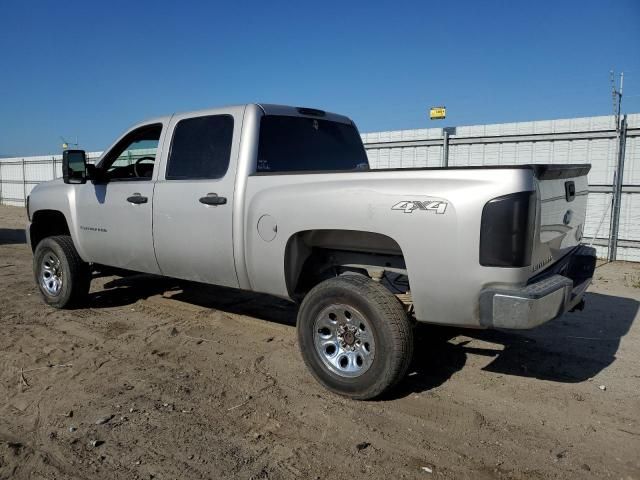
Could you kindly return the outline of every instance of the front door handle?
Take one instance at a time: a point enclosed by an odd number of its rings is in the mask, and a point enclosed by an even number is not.
[[[127,201],[133,204],[143,204],[148,202],[148,198],[138,193],[135,193],[135,194],[127,198]]]
[[[211,205],[215,206],[219,205],[223,205],[227,203],[227,199],[228,198],[219,196],[215,193],[209,193],[205,196],[200,198],[199,202],[204,204],[207,205]]]

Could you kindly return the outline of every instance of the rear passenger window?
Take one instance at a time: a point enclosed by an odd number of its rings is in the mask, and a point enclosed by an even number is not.
[[[360,135],[353,124],[314,118],[272,115],[266,115],[261,118],[258,153],[257,172],[268,172],[272,173],[298,171],[348,171],[369,169],[367,156]]]
[[[229,165],[234,124],[232,115],[214,115],[181,120],[177,124],[174,131],[166,175],[166,180],[199,179],[216,179],[224,177]]]

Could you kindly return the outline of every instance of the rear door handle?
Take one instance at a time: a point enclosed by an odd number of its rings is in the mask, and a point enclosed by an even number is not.
[[[215,193],[209,193],[205,196],[200,198],[199,202],[204,204],[207,205],[211,205],[215,206],[219,205],[223,205],[227,203],[227,198],[225,197],[219,196]]]
[[[148,202],[148,198],[138,193],[135,193],[135,194],[127,198],[127,202],[134,204],[143,204]]]

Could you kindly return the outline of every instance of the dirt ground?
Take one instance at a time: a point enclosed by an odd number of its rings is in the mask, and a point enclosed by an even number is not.
[[[43,305],[31,276],[31,255],[22,233],[25,209],[0,206],[0,478],[211,479],[446,478],[455,479],[640,478],[640,323],[637,319],[640,296],[640,264],[618,263],[599,266],[584,310],[527,332],[471,331],[426,327],[417,330],[415,361],[406,380],[388,397],[380,401],[354,402],[328,393],[307,373],[297,349],[294,308],[282,300],[148,276],[95,278],[87,308],[61,312]]]

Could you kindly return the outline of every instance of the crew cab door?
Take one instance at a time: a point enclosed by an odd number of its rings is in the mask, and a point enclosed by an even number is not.
[[[171,143],[163,158],[154,196],[153,220],[155,252],[162,273],[168,276],[224,286],[237,287],[238,283],[235,267],[232,239],[232,211],[243,108],[233,108],[222,111],[207,112],[200,115],[175,115],[170,122],[167,140]]]
[[[161,139],[164,135],[163,122],[140,126],[126,133],[104,156],[98,166],[98,174],[94,181],[76,186],[76,195],[77,233],[80,244],[91,262],[137,271],[156,274],[160,273],[154,254],[152,232],[152,204],[154,185],[154,177],[157,173],[156,157],[160,154]]]

